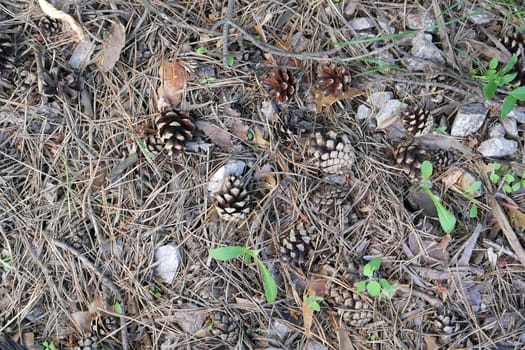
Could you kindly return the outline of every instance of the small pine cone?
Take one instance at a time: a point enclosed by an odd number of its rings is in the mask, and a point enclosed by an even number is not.
[[[248,63],[248,68],[252,69],[252,70],[257,68],[260,64],[262,62],[265,60],[263,54],[262,50],[256,47],[252,47],[254,48],[250,48],[243,52],[242,56],[242,60]]]
[[[51,38],[51,39],[60,34],[61,34],[62,30],[62,21],[58,19],[49,17],[48,16],[44,16],[39,22],[38,27],[39,25],[40,33],[46,38]]]
[[[67,68],[58,66],[51,69],[49,73],[45,72],[43,74],[44,95],[49,97],[58,96],[73,99],[77,98],[79,93],[83,88],[83,84],[78,74]]]
[[[315,241],[315,237],[317,233],[317,230],[315,226],[306,224],[301,220],[297,225],[291,228],[288,232],[286,237],[282,239],[280,251],[283,261],[286,261],[300,265],[307,260],[310,253],[314,248],[313,244]]]
[[[234,344],[238,342],[239,335],[240,331],[238,323],[225,313],[218,311],[216,311],[210,314],[210,333],[214,336],[218,337],[222,340],[230,344]]]
[[[325,96],[329,95],[337,98],[341,97],[344,93],[348,92],[351,86],[351,75],[347,67],[333,63],[322,63],[318,65],[317,72],[317,81],[316,86],[323,92]]]
[[[192,139],[195,126],[189,115],[180,111],[173,109],[169,109],[162,112],[160,117],[157,118],[156,122],[158,133],[158,137],[164,145],[164,149],[166,149],[170,155],[174,154],[178,154],[183,151],[185,142]]]
[[[226,221],[235,222],[241,221],[245,219],[250,211],[250,197],[247,190],[245,189],[245,185],[241,177],[233,175],[231,175],[226,179],[221,191],[216,196],[216,209],[220,218]]]
[[[411,107],[406,110],[403,115],[402,118],[404,126],[408,133],[414,136],[421,136],[429,133],[432,128],[433,124],[433,118],[429,110],[418,106],[416,107]]]
[[[432,162],[434,166],[435,167],[439,169],[447,168],[448,167],[452,164],[453,164],[456,159],[455,154],[455,153],[451,152],[453,151],[440,149],[433,154],[432,155]]]
[[[439,334],[439,343],[442,345],[449,343],[452,339],[452,335],[460,330],[461,326],[456,318],[456,316],[453,312],[449,312],[444,309],[438,310],[433,320],[432,319],[431,331],[435,334]]]
[[[426,150],[422,148],[419,144],[412,141],[405,141],[396,146],[396,148],[393,153],[396,164],[400,165],[404,173],[408,175],[412,179],[416,179],[420,177],[420,171],[421,165],[424,160],[428,159],[428,154]]]
[[[267,78],[262,82],[263,86],[267,91],[270,97],[274,100],[279,103],[286,103],[292,98],[296,91],[296,79],[293,74],[289,70],[280,68],[271,72]]]
[[[326,134],[316,133],[311,139],[308,148],[308,153],[312,154],[314,158],[314,165],[319,167],[320,171],[329,174],[337,174],[342,175],[350,172],[352,166],[355,160],[355,154],[354,149],[346,135],[338,136],[335,132],[331,131]]]
[[[322,183],[319,187],[312,195],[312,201],[316,206],[321,207],[330,207],[334,205],[339,205],[348,197],[348,193],[349,189],[344,187],[328,183]]]
[[[11,81],[11,77],[15,69],[14,64],[14,55],[15,51],[14,49],[13,40],[11,36],[6,34],[0,34],[0,86],[9,85]],[[1,83],[4,82],[4,84]]]
[[[92,333],[90,334],[85,336],[77,341],[77,346],[73,349],[78,350],[97,350],[99,349],[98,342],[98,338],[96,334]]]
[[[369,323],[373,320],[373,310],[367,302],[357,293],[343,285],[332,282],[327,285],[327,295],[326,300],[332,307],[336,308],[338,314],[346,325],[352,327],[362,327]]]

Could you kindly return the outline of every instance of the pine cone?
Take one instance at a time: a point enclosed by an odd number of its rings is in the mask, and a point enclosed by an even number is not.
[[[455,153],[449,150],[445,150],[441,149],[432,154],[432,163],[435,168],[442,169],[446,168],[455,162],[456,158]]]
[[[373,310],[367,302],[361,297],[359,293],[353,291],[345,285],[338,284],[333,281],[327,284],[327,295],[326,300],[329,305],[337,309],[338,314],[346,325],[352,327],[362,327],[369,323],[373,320]]]
[[[424,108],[418,106],[408,108],[404,113],[402,118],[404,126],[408,133],[414,136],[421,136],[429,133],[433,126],[433,118],[430,113],[430,111]]]
[[[185,142],[192,139],[193,135],[192,134],[195,126],[188,114],[182,112],[174,109],[170,109],[162,112],[160,117],[157,118],[156,122],[158,133],[158,137],[164,145],[164,149],[166,149],[170,155],[179,153],[183,151]]]
[[[517,28],[511,28],[504,36],[502,40],[503,45],[513,54],[516,54],[518,58],[518,61],[515,67],[515,71],[518,73],[516,79],[521,85],[525,85],[525,66],[523,62],[524,58],[525,40],[525,32],[517,32]]]
[[[15,51],[14,49],[13,40],[11,36],[4,34],[0,34],[0,86],[6,86],[10,87],[11,77],[15,69],[14,64],[14,55]]]
[[[39,22],[39,26],[40,32],[45,38],[50,38],[51,40],[62,32],[62,21],[58,19],[49,17],[48,16],[44,16]]]
[[[404,173],[408,175],[411,179],[415,179],[419,178],[421,174],[420,171],[421,165],[424,160],[428,159],[428,154],[426,150],[422,148],[419,144],[413,141],[405,141],[396,146],[393,154],[396,164],[400,165]]]
[[[296,79],[290,71],[286,69],[279,68],[271,72],[267,78],[262,82],[263,86],[267,91],[270,97],[274,100],[279,103],[286,103],[292,98],[296,91]]]
[[[355,154],[354,149],[346,135],[338,136],[335,132],[331,131],[323,135],[318,132],[311,139],[308,149],[308,153],[312,154],[314,158],[314,165],[319,167],[320,171],[329,174],[342,174],[349,173],[354,162],[355,158]]]
[[[210,333],[214,336],[218,337],[222,340],[230,344],[235,344],[238,340],[240,331],[239,326],[235,320],[232,320],[230,316],[223,312],[217,311],[213,311],[210,316]]]
[[[221,191],[216,196],[216,209],[220,218],[226,221],[235,222],[241,221],[245,219],[250,211],[249,205],[250,197],[240,176],[231,175],[226,179]]]
[[[282,255],[281,256],[284,261],[290,262],[299,265],[308,259],[310,253],[314,248],[313,244],[315,241],[315,237],[317,233],[316,227],[312,225],[306,225],[303,221],[299,221],[297,225],[293,227],[288,231],[287,236],[282,239],[280,251]]]
[[[49,73],[45,72],[43,74],[44,95],[50,97],[57,96],[64,97],[68,99],[73,99],[77,98],[79,93],[83,88],[83,84],[78,74],[67,68],[58,66],[51,69]]]
[[[347,198],[349,189],[345,187],[340,186],[329,183],[322,183],[319,187],[312,195],[312,201],[316,206],[321,207],[327,207],[335,205],[341,205],[345,198]]]
[[[99,349],[98,342],[98,337],[94,334],[92,333],[86,336],[85,336],[77,341],[77,346],[72,349],[76,350],[97,350]]]
[[[325,96],[331,95],[337,98],[341,97],[344,93],[348,92],[351,86],[351,75],[347,67],[333,63],[322,63],[318,65],[317,72],[317,88],[323,92]]]
[[[442,345],[449,343],[452,339],[452,335],[457,332],[461,329],[461,325],[456,318],[456,314],[448,311],[443,308],[436,312],[434,319],[432,320],[431,331],[435,334],[440,335],[439,339],[439,343]]]

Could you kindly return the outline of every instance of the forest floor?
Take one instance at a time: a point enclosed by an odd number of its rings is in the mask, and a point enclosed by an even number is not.
[[[525,349],[525,113],[520,85],[525,82],[522,27],[525,8],[516,1],[383,1],[356,0],[250,1],[93,0],[77,1],[0,1],[0,329],[12,340],[33,349]],[[507,95],[517,101],[515,109],[505,117],[500,116]],[[513,53],[517,62],[501,72]],[[239,182],[225,189],[230,174]]]

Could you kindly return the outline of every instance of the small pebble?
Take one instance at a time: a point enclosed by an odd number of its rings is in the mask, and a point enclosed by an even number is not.
[[[480,152],[483,156],[488,157],[493,157],[497,158],[509,156],[513,155],[517,150],[518,144],[516,141],[510,140],[501,137],[487,140],[482,142],[478,148],[478,152]]]
[[[455,118],[451,128],[451,136],[458,137],[464,137],[476,132],[480,129],[483,124],[488,113],[488,109],[479,103],[471,103],[462,106],[458,112]]]

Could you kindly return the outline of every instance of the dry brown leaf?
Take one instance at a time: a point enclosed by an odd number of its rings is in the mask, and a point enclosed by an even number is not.
[[[314,90],[314,101],[319,111],[324,111],[337,101],[340,100],[350,99],[363,94],[362,90],[351,88],[346,92],[341,97],[337,98],[332,95],[326,95],[320,90]]]
[[[429,350],[439,350],[440,347],[439,346],[436,341],[437,340],[435,336],[424,336],[424,340],[426,344],[426,349]]]
[[[303,301],[302,303],[303,323],[304,321],[305,334],[307,337],[311,337],[312,333],[311,331],[311,327],[313,323],[313,314],[314,310],[310,307],[306,301]],[[310,290],[309,289],[308,294],[311,298],[315,296],[315,291]]]
[[[111,33],[104,44],[102,51],[102,55],[97,63],[98,66],[102,72],[106,72],[110,71],[118,60],[121,52],[125,45],[125,28],[123,24],[119,21],[113,24]]]
[[[91,330],[91,323],[93,319],[93,313],[89,312],[86,312],[80,311],[78,312],[74,312],[71,316],[74,326],[79,330],[84,333],[89,333]]]
[[[509,208],[509,219],[511,224],[515,229],[521,233],[525,233],[525,213],[518,209]]]
[[[449,254],[446,248],[451,239],[450,235],[446,235],[442,240],[442,241],[438,243],[434,241],[420,237],[417,233],[410,233],[408,241],[408,245],[411,251],[415,255],[420,255],[420,263],[424,265],[432,265],[438,263],[446,267],[449,260]]]
[[[257,127],[256,129],[255,127],[254,133],[253,142],[261,148],[263,148],[264,149],[268,147],[269,143],[267,140],[265,140],[262,134]]]
[[[79,43],[75,48],[69,61],[70,67],[77,69],[85,66],[89,63],[91,55],[94,49],[94,44],[89,39],[77,21],[70,15],[58,9],[45,0],[37,0],[43,12],[48,16],[52,18],[59,19],[65,22],[76,36]]]
[[[161,85],[158,89],[158,93],[159,99],[157,105],[160,112],[180,102],[182,98],[182,93],[186,85],[187,75],[183,66],[177,61],[173,63],[165,59],[162,59],[159,71]]]
[[[197,120],[195,123],[196,127],[201,130],[210,138],[211,142],[217,145],[230,149],[233,147],[232,139],[231,138],[231,134],[226,130],[217,126],[214,124],[207,121],[201,120]]]
[[[337,335],[339,346],[339,350],[353,350],[354,348],[351,341],[349,336],[348,335],[348,331],[340,328],[338,329],[337,330]]]

